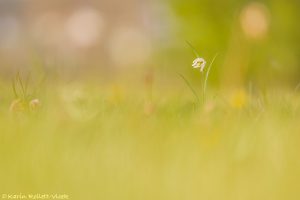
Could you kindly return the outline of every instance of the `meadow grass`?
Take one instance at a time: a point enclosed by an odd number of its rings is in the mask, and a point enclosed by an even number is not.
[[[193,105],[193,96],[182,86],[178,86],[176,90],[153,87],[153,99],[148,99],[143,87],[136,86],[132,88],[125,85],[112,86],[108,85],[104,87],[96,84],[47,84],[38,95],[42,105],[36,111],[16,112],[9,111],[10,104],[13,99],[13,93],[7,83],[1,83],[2,91],[0,105],[0,138],[1,142],[0,151],[1,160],[0,171],[0,194],[47,194],[51,193],[68,194],[70,199],[147,199],[151,200],[202,199],[240,199],[244,200],[263,199],[300,199],[299,189],[300,167],[299,155],[300,147],[300,121],[299,95],[288,91],[270,92],[264,96],[251,94],[245,90],[217,92],[210,90],[207,95],[205,103],[195,109]]]

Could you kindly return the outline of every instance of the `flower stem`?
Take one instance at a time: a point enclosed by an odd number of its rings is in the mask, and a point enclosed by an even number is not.
[[[205,100],[206,95],[206,91],[208,78],[210,71],[211,67],[215,60],[218,55],[217,53],[212,60],[210,64],[206,73],[206,74],[203,85],[203,103],[204,105],[206,98]]]

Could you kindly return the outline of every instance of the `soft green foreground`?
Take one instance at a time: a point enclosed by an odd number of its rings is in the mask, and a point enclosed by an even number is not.
[[[194,107],[192,96],[187,89],[154,91],[152,101],[146,91],[130,90],[120,87],[107,87],[107,88],[72,86],[70,87],[54,87],[46,89],[39,96],[43,106],[38,111],[27,113],[10,113],[9,108],[12,97],[11,91],[1,95],[0,110],[0,138],[1,142],[0,151],[1,160],[0,171],[0,194],[68,194],[70,199],[89,200],[95,199],[138,200],[223,200],[267,200],[300,199],[300,106],[300,98],[292,93],[275,94],[237,97],[236,103],[229,95],[220,94],[214,98],[210,97],[204,107]]]

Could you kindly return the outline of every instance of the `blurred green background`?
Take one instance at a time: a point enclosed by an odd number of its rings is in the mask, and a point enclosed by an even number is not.
[[[299,200],[300,162],[299,158],[300,146],[300,94],[293,91],[300,80],[299,41],[299,0],[248,1],[188,0],[151,1],[133,0],[0,0],[0,199],[7,199],[7,194],[66,194],[72,199],[184,200],[188,199],[235,200]],[[209,64],[214,56],[218,55],[209,75],[207,93],[195,100],[192,92],[178,74],[186,78],[200,95],[203,91],[201,83],[204,75],[191,67],[195,56],[187,42],[191,43]],[[12,79],[15,84],[15,93],[12,86]]]
[[[284,86],[295,87],[299,81],[300,70],[299,65],[300,36],[298,23],[299,15],[298,9],[300,5],[299,0],[277,0],[253,1],[231,0],[227,1],[213,0],[189,0],[185,1],[173,0],[165,1],[111,0],[89,1],[53,0],[49,1],[27,0],[1,0],[0,5],[0,42],[1,78],[5,79],[20,69],[29,71],[38,70],[50,75],[71,79],[90,78],[109,80],[113,78],[128,77],[132,79],[150,71],[160,75],[164,78],[171,81],[174,77],[174,71],[186,74],[192,79],[197,81],[200,77],[191,68],[191,62],[195,57],[192,50],[186,43],[187,40],[198,50],[199,54],[209,62],[217,52],[219,55],[211,75],[212,85],[216,87],[239,87],[251,84],[258,87],[271,86],[279,87]]]

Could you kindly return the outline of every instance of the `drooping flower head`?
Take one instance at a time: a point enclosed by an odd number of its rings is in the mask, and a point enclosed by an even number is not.
[[[196,58],[193,62],[192,66],[194,67],[192,68],[200,68],[200,72],[203,72],[204,68],[205,68],[206,62],[203,58],[198,58],[200,57]]]

